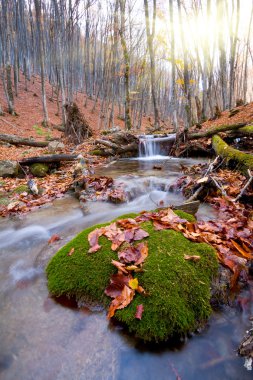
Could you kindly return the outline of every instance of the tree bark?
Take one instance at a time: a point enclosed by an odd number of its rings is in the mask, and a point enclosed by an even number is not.
[[[130,130],[131,128],[130,106],[130,91],[129,89],[130,85],[129,81],[130,71],[130,59],[125,37],[125,12],[126,0],[120,0],[119,2],[120,6],[121,24],[119,31],[122,49],[123,50],[124,62],[124,70],[125,92],[125,126],[126,130]]]
[[[34,0],[36,15],[36,21],[38,30],[39,46],[40,61],[41,77],[42,98],[43,109],[44,119],[44,125],[48,125],[49,121],[46,98],[45,77],[45,57],[44,50],[43,37],[42,26],[41,1],[39,0]]]
[[[156,91],[155,89],[156,85],[155,80],[156,82],[156,73],[155,58],[153,42],[154,42],[155,31],[156,15],[156,0],[153,0],[153,12],[152,27],[152,31],[151,33],[149,22],[149,14],[148,1],[144,0],[145,19],[146,23],[146,29],[147,41],[150,58],[150,66],[151,84],[151,88],[153,103],[154,110],[155,126],[154,124],[155,129],[159,129],[160,128],[159,121],[159,113],[158,109]]]

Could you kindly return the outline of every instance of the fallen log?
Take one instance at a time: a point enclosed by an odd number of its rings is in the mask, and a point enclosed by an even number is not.
[[[248,124],[246,123],[237,123],[239,124],[228,125],[224,125],[211,128],[209,130],[202,132],[192,133],[187,136],[189,140],[202,138],[206,137],[210,137],[217,134],[221,132],[232,131],[234,131],[246,126]]]
[[[74,161],[77,157],[79,155],[61,154],[57,154],[53,155],[49,155],[34,157],[25,158],[25,159],[19,161],[19,164],[22,165],[30,165],[36,163],[54,163],[64,161]]]
[[[6,142],[10,144],[17,145],[22,145],[38,147],[44,147],[48,146],[49,142],[47,141],[37,141],[30,139],[26,138],[22,138],[15,135],[4,134],[0,134],[0,141],[2,141]]]
[[[118,132],[120,133],[115,133],[111,139],[112,140],[104,139],[97,139],[95,142],[96,145],[100,145],[104,146],[113,150],[113,154],[118,155],[116,154],[137,153],[138,151],[138,140],[135,136],[128,133],[122,132]]]
[[[114,149],[114,150],[118,150],[119,146],[116,144],[110,141],[101,139],[97,139],[96,141],[95,139],[95,144],[97,145],[101,145]]]
[[[253,125],[249,125],[244,127],[237,129],[239,130],[233,131],[232,130],[229,134],[229,136],[242,137],[244,137],[253,136]]]
[[[222,140],[218,135],[214,135],[212,139],[212,146],[216,153],[218,155],[225,159],[227,163],[231,163],[236,164],[237,169],[243,173],[244,175],[248,169],[252,170],[253,168],[253,155],[240,151],[231,147]]]

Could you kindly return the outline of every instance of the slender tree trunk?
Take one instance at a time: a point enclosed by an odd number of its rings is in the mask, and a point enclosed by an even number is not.
[[[238,37],[238,33],[240,14],[240,0],[237,0],[236,5],[237,3],[236,11],[235,9],[236,15],[236,28],[233,36],[233,30],[230,31],[231,35],[231,43],[230,64],[230,79],[229,84],[230,82],[229,102],[229,107],[230,109],[233,105],[234,97],[235,77],[235,61],[236,49]]]
[[[125,95],[125,128],[128,130],[132,129],[131,128],[130,105],[130,88],[129,90],[130,84],[129,80],[130,70],[130,59],[125,37],[125,12],[126,0],[119,0],[120,7],[121,23],[119,31],[120,35],[121,44],[123,52],[124,60],[124,73]]]
[[[150,26],[149,12],[148,1],[144,0],[145,17],[146,25],[146,29],[147,41],[150,59],[150,67],[151,85],[151,89],[154,111],[154,116],[155,120],[154,125],[155,129],[159,129],[160,128],[159,119],[159,114],[157,102],[156,91],[155,89],[156,83],[155,84],[156,72],[155,59],[154,48],[153,43],[155,34],[156,12],[156,0],[153,0],[153,12],[152,27],[152,31],[151,33]]]
[[[43,116],[44,118],[43,122],[46,127],[49,123],[49,120],[47,108],[46,94],[45,81],[45,62],[44,47],[43,40],[42,23],[41,2],[41,0],[34,0],[36,16],[36,20],[38,32],[39,46],[39,52],[40,56],[39,59],[40,63],[41,79],[42,98],[43,112]]]

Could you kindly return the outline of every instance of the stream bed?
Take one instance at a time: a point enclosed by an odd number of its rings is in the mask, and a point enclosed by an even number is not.
[[[162,345],[146,345],[129,336],[123,328],[107,321],[105,312],[99,309],[91,310],[86,307],[77,310],[74,305],[57,303],[49,297],[44,269],[49,258],[63,245],[83,229],[94,224],[110,220],[122,214],[157,208],[156,203],[162,200],[165,206],[171,204],[179,204],[183,202],[183,196],[168,191],[170,185],[179,177],[181,169],[180,165],[193,165],[198,160],[167,158],[162,157],[155,161],[155,165],[162,165],[162,170],[155,170],[153,160],[120,160],[97,170],[96,174],[111,176],[117,181],[124,184],[124,189],[131,195],[128,203],[118,205],[102,202],[86,202],[84,210],[80,210],[79,203],[75,198],[68,196],[22,218],[0,219],[0,379],[5,380],[89,380],[167,379],[208,380],[218,379],[241,380],[252,379],[252,372],[243,368],[244,360],[236,355],[236,350],[249,324],[249,318],[253,313],[253,284],[238,296],[237,306],[233,308],[225,307],[220,311],[214,313],[204,331],[195,334],[183,342],[172,342]],[[216,214],[210,206],[201,205],[198,216],[203,219],[215,218]],[[52,234],[58,234],[62,239],[50,245],[46,242]]]

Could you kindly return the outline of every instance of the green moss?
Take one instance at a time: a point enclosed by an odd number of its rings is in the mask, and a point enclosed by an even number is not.
[[[210,301],[210,287],[212,279],[216,274],[218,265],[214,249],[207,244],[190,242],[181,234],[172,230],[155,231],[150,221],[141,225],[150,235],[148,239],[149,254],[143,266],[144,272],[136,274],[140,284],[150,296],[145,297],[137,294],[132,302],[127,308],[116,311],[115,318],[126,324],[129,330],[136,336],[148,341],[152,340],[159,341],[165,340],[170,336],[177,334],[184,334],[195,329],[208,318],[211,312]],[[48,278],[48,287],[51,294],[58,297],[62,295],[96,301],[107,307],[112,300],[104,295],[104,290],[109,283],[110,276],[117,271],[111,264],[111,259],[117,259],[117,253],[110,250],[111,242],[104,237],[100,238],[101,249],[93,254],[87,254],[89,247],[87,236],[95,228],[94,226],[83,231],[64,247],[51,259],[46,270]],[[143,303],[144,311],[141,321],[135,318],[136,306]],[[197,262],[188,261],[183,258],[185,254],[198,255],[202,258]],[[68,257],[68,253],[73,246],[75,249],[74,254]],[[134,213],[120,218],[135,217]]]
[[[226,159],[228,163],[232,161],[233,162],[237,163],[238,167],[239,170],[244,173],[248,169],[253,169],[253,155],[245,153],[231,147],[222,140],[218,135],[214,135],[212,139],[212,145],[217,155],[219,155]]]
[[[180,218],[185,219],[189,222],[195,222],[196,220],[196,218],[192,215],[185,212],[181,210],[174,210],[174,213],[180,217]]]
[[[95,156],[99,156],[106,157],[110,156],[110,153],[106,151],[105,151],[102,149],[96,149],[91,151],[88,153]]]
[[[250,125],[243,127],[238,130],[240,132],[248,136],[249,135],[253,135],[253,125]]]
[[[8,197],[0,196],[0,205],[5,206],[9,206],[7,205],[11,202],[9,198]]]
[[[17,193],[15,194],[20,194],[24,192],[28,192],[29,190],[28,186],[26,185],[20,185],[16,187],[12,192],[13,194]]]
[[[49,166],[45,164],[39,163],[35,163],[30,166],[30,170],[33,175],[37,177],[42,177],[46,176],[48,171],[49,171]]]

